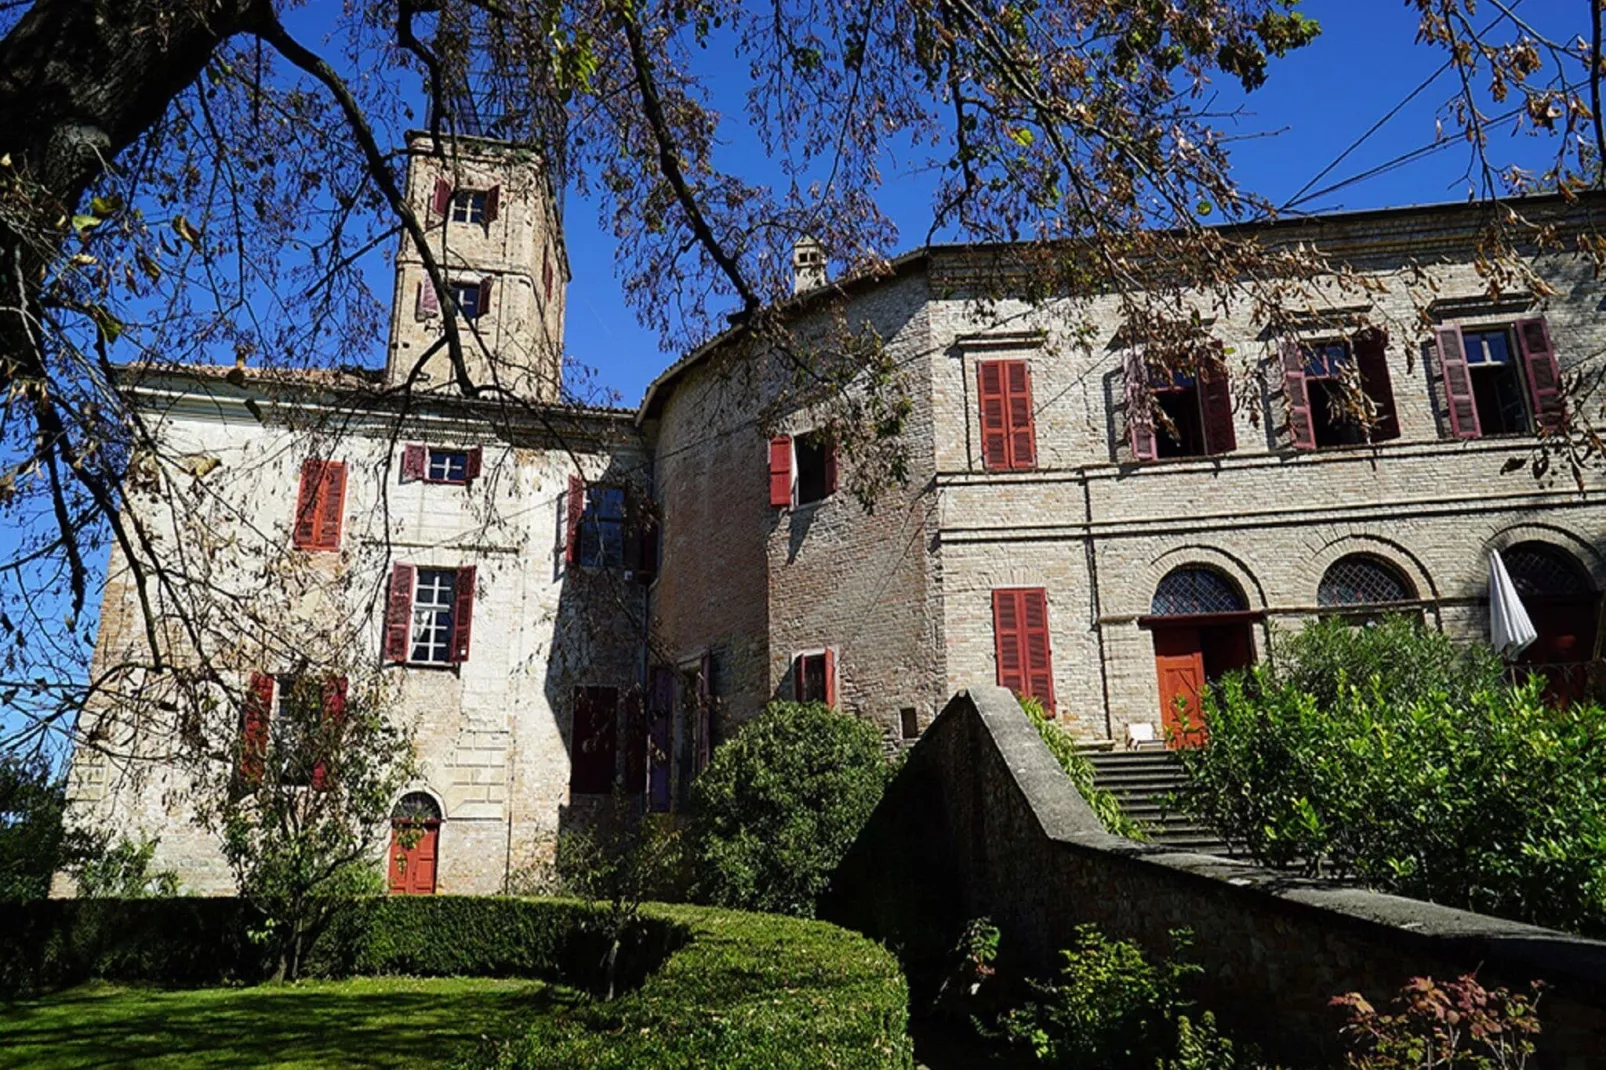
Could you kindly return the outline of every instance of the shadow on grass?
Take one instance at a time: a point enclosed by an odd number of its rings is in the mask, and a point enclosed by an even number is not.
[[[529,980],[367,978],[349,981],[231,989],[170,990],[99,985],[81,987],[36,1000],[0,1004],[0,1067],[26,1067],[50,1070],[85,1067],[205,1067],[226,1070],[262,1067],[389,1068],[443,1064],[480,1037],[505,1037],[538,1016],[555,1014],[585,1000],[578,992]]]

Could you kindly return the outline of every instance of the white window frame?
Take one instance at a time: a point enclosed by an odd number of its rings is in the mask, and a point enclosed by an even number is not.
[[[450,222],[459,224],[480,225],[485,224],[485,214],[488,201],[488,191],[475,189],[454,189],[448,202],[448,217]]]
[[[457,569],[417,567],[415,573],[409,641],[408,662],[417,665],[446,666],[454,664],[452,646],[455,623],[456,588],[458,576]],[[430,578],[429,594],[433,597],[428,603],[424,601],[426,575]],[[444,590],[445,596],[444,604],[437,600]],[[448,578],[443,587],[439,581],[442,576]]]

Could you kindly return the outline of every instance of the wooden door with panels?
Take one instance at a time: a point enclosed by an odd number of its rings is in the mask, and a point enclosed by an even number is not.
[[[1190,628],[1167,628],[1154,631],[1156,671],[1160,694],[1161,716],[1168,747],[1198,746],[1205,742],[1206,736],[1200,697],[1206,685],[1204,644],[1199,630]]]

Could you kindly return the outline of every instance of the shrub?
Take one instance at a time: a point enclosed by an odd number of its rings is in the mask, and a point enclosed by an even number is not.
[[[125,835],[92,857],[84,859],[71,869],[80,896],[88,898],[136,898],[177,896],[181,887],[176,871],[152,869],[152,863],[159,840],[142,838],[136,841]]]
[[[1314,874],[1325,870],[1350,875],[1387,891],[1550,926],[1606,935],[1606,817],[1606,713],[1594,705],[1557,709],[1544,704],[1538,679],[1518,688],[1502,683],[1484,654],[1459,652],[1449,640],[1408,621],[1357,630],[1338,623],[1318,623],[1287,642],[1270,665],[1227,680],[1205,699],[1210,746],[1180,752],[1193,784],[1183,805],[1262,862]]]
[[[1541,1031],[1536,1008],[1541,985],[1535,981],[1528,995],[1514,994],[1502,987],[1487,991],[1472,975],[1465,975],[1441,986],[1430,977],[1412,978],[1395,998],[1393,1014],[1378,1011],[1357,992],[1332,1000],[1349,1012],[1344,1032],[1348,1045],[1345,1065],[1352,1070],[1412,1070],[1419,1067],[1465,1067],[1469,1070],[1514,1070],[1526,1066],[1535,1049],[1533,1037]]]
[[[878,730],[868,722],[817,703],[804,704],[775,702],[716,751],[710,764],[694,783],[695,855],[699,895],[718,905],[812,917],[817,897],[881,797],[890,772]]]
[[[58,870],[94,858],[101,846],[96,837],[68,827],[62,820],[66,803],[65,783],[42,757],[26,758],[0,756],[0,902],[40,899],[48,895],[52,875]]]
[[[1095,786],[1095,770],[1090,760],[1076,745],[1072,738],[1046,718],[1040,701],[1030,697],[1018,697],[1022,708],[1057,761],[1108,832],[1142,842],[1149,838],[1146,826],[1127,815],[1112,794]]]

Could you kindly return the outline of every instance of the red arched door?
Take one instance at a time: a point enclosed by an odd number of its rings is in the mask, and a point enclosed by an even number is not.
[[[388,854],[388,890],[393,895],[426,895],[435,893],[440,822],[440,810],[432,798],[422,793],[413,793],[403,798],[393,811],[392,832]]]
[[[1531,667],[1548,679],[1547,696],[1552,702],[1569,703],[1589,700],[1594,694],[1593,665],[1601,600],[1588,573],[1576,559],[1557,548],[1537,541],[1515,544],[1501,554],[1538,637],[1517,661],[1517,665]]]

